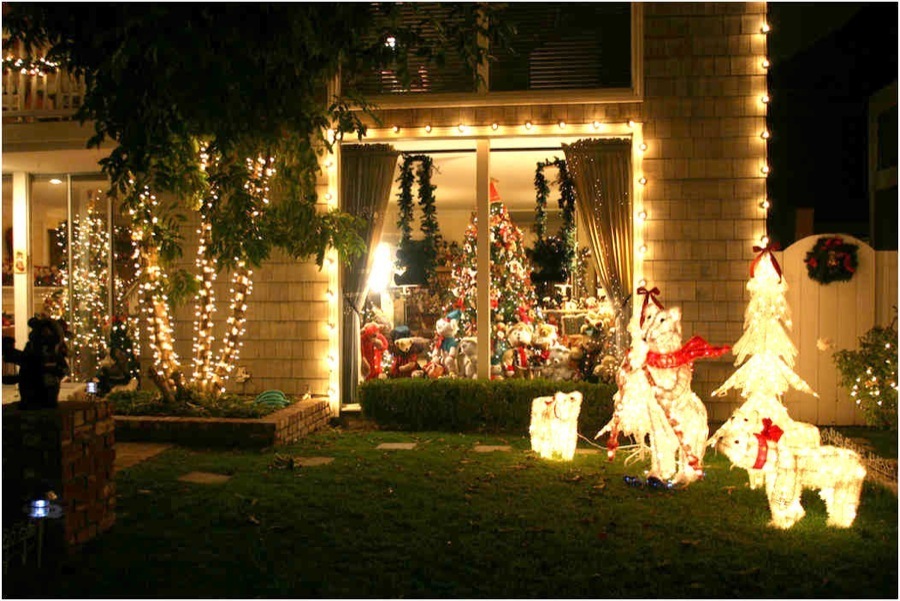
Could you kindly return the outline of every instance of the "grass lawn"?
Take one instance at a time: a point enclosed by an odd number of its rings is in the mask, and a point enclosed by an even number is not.
[[[683,491],[660,491],[628,487],[621,476],[640,473],[640,467],[623,465],[624,452],[611,464],[603,455],[578,455],[573,463],[551,463],[533,457],[526,437],[514,437],[330,430],[278,451],[282,455],[335,457],[331,464],[290,470],[272,468],[275,452],[201,451],[175,448],[118,474],[117,525],[71,560],[21,590],[22,573],[7,576],[3,596],[78,597],[380,597],[526,598],[621,597],[897,597],[898,557],[897,497],[867,482],[856,524],[848,531],[826,528],[824,503],[813,492],[803,495],[808,516],[788,532],[771,529],[764,492],[748,490],[745,470],[730,470],[725,457],[707,454],[707,478]],[[175,478],[195,469],[233,476],[225,485],[184,484]],[[418,442],[416,451],[384,451],[374,448],[381,442]],[[513,452],[475,453],[478,444],[512,444]]]

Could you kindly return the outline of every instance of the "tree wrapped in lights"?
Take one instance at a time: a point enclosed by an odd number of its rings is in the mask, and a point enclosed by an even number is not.
[[[522,231],[512,222],[505,206],[498,200],[490,204],[490,274],[491,336],[493,350],[499,352],[503,350],[503,342],[497,333],[503,328],[500,324],[510,325],[525,318],[530,319],[529,313],[536,307],[537,301],[534,288],[530,279],[532,267],[525,254]],[[477,218],[473,215],[465,232],[460,261],[452,268],[454,304],[447,311],[457,308],[461,310],[459,325],[465,336],[476,335],[476,277],[478,269],[477,260]]]
[[[850,390],[850,395],[863,413],[867,424],[896,430],[898,426],[898,391],[897,370],[898,364],[896,314],[889,327],[875,327],[861,337],[858,350],[842,350],[834,353],[834,359],[841,373],[841,384]]]

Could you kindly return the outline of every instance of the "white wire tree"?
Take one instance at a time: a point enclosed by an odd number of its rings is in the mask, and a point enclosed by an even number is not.
[[[747,285],[750,297],[744,320],[744,333],[734,346],[733,351],[736,356],[735,365],[739,367],[722,385],[713,392],[713,396],[724,396],[730,389],[738,389],[745,400],[739,411],[757,411],[761,418],[768,417],[777,423],[790,420],[787,410],[782,401],[783,395],[790,388],[818,396],[804,380],[794,372],[795,359],[798,353],[788,334],[792,326],[789,307],[786,300],[787,283],[782,276],[780,267],[769,249],[753,248],[760,253],[751,266],[751,277]]]

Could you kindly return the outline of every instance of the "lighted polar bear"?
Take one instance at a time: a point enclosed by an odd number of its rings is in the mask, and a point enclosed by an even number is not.
[[[732,422],[717,433],[716,449],[725,454],[734,465],[752,471],[764,472],[766,494],[771,512],[773,526],[784,529],[790,528],[806,514],[800,502],[803,488],[817,490],[826,505],[828,516],[827,525],[843,528],[850,527],[855,519],[866,471],[858,454],[852,450],[833,446],[794,447],[779,443],[783,433],[781,428],[765,417],[761,432],[753,432],[741,422]]]
[[[575,391],[568,394],[559,391],[552,396],[534,398],[532,405],[531,421],[529,431],[531,438],[532,450],[542,457],[548,459],[560,459],[568,462],[573,459],[577,443],[577,423],[583,398],[581,392]]]

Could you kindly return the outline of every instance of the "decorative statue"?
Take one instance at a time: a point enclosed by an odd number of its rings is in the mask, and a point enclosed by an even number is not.
[[[21,400],[19,407],[23,409],[48,409],[57,407],[61,381],[69,372],[64,331],[60,322],[46,317],[33,317],[27,322],[31,330],[24,350],[14,349],[14,338],[3,337],[3,360],[19,366],[19,374],[5,378],[5,383],[18,383]]]
[[[583,398],[581,392],[575,391],[571,393],[556,392],[554,396],[538,397],[533,400],[530,425],[529,430],[532,448],[542,458],[569,461],[573,459],[577,444],[577,423]]]

